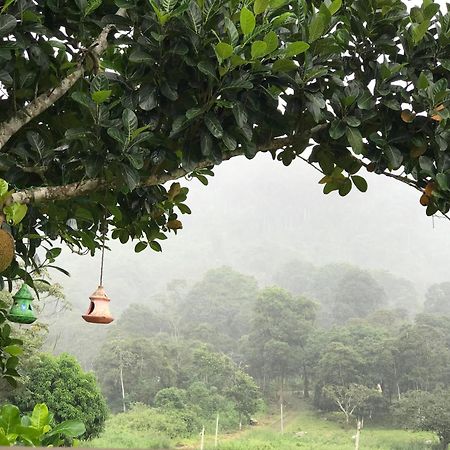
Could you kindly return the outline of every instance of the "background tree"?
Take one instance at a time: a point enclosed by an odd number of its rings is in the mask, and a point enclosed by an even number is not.
[[[294,374],[303,375],[304,389],[308,391],[309,376],[305,361],[305,349],[308,336],[312,330],[315,318],[315,304],[308,300],[295,297],[285,290],[275,287],[271,287],[262,290],[258,296],[253,315],[251,333],[246,341],[249,358],[253,363],[253,371],[258,374],[258,379],[279,379],[280,399],[283,399],[283,388],[286,378]]]
[[[323,389],[324,395],[333,401],[337,405],[339,409],[345,416],[347,425],[356,410],[363,408],[370,398],[378,394],[379,394],[375,389],[371,389],[363,385],[351,384],[348,386],[326,385]]]
[[[398,421],[407,429],[432,431],[437,434],[440,440],[440,444],[439,448],[446,450],[450,442],[450,412],[449,408],[450,402],[450,392],[447,390],[440,390],[432,392],[418,391],[412,391],[403,397],[401,401],[396,406],[394,411]]]
[[[367,273],[360,270],[353,270],[340,281],[335,294],[334,313],[335,320],[342,324],[353,318],[362,318],[377,310],[382,308],[387,302],[387,297],[382,287]]]
[[[11,400],[23,411],[31,411],[37,402],[45,402],[53,413],[56,421],[77,420],[84,422],[86,429],[85,437],[90,438],[97,436],[103,429],[107,413],[106,403],[101,393],[94,375],[83,371],[75,359],[67,354],[57,357],[41,354],[34,363],[27,370],[23,388],[12,393]]]
[[[425,295],[424,312],[432,314],[450,316],[450,282],[443,282],[445,283],[434,284],[429,287]]]

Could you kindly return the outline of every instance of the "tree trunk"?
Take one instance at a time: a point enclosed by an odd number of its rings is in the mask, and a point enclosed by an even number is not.
[[[309,379],[306,367],[304,364],[303,369],[304,387],[304,392],[303,394],[305,399],[309,399]]]
[[[120,369],[120,379],[121,383],[122,399],[123,412],[126,412],[125,395],[124,385],[123,376],[123,367],[121,364]]]

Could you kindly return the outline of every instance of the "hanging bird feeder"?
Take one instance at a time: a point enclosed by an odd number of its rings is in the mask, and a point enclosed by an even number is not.
[[[86,314],[82,315],[83,319],[88,322],[93,323],[97,323],[106,324],[110,323],[114,320],[111,314],[109,309],[109,305],[110,299],[106,294],[104,289],[101,284],[96,290],[90,297],[90,305]]]
[[[105,236],[106,232],[105,227],[103,227],[102,246],[100,278],[99,286],[90,297],[90,304],[86,313],[82,317],[86,322],[101,324],[110,324],[114,319],[110,313],[109,306],[110,299],[106,294],[103,285],[103,277],[105,241]]]
[[[28,286],[24,283],[19,290],[13,297],[14,303],[12,307],[7,316],[8,320],[12,322],[24,324],[30,324],[36,321],[37,317],[35,315],[32,305],[33,297],[30,291]]]

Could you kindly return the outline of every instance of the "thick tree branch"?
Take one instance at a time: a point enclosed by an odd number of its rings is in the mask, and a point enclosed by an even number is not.
[[[28,104],[9,120],[0,124],[0,150],[4,147],[7,142],[24,126],[50,107],[59,99],[66,94],[69,89],[83,76],[84,70],[80,61],[75,71],[62,80],[61,84],[57,87],[49,91],[42,94]],[[101,32],[89,49],[92,54],[98,58],[107,49],[107,38],[114,25],[108,24]],[[123,15],[126,11],[120,8],[116,15]]]
[[[28,204],[36,204],[60,200],[64,200],[84,196],[94,192],[116,188],[116,185],[101,178],[96,178],[60,186],[51,186],[31,188],[13,193],[8,199],[8,203],[13,202]],[[175,180],[185,176],[194,171],[216,165],[212,160],[205,160],[200,162],[193,168],[179,168],[171,172],[158,175],[153,175],[143,180],[140,184],[141,187],[147,187],[162,184],[168,181]],[[267,151],[280,149],[285,146],[290,144],[289,138],[274,139],[270,144],[260,146],[258,151]],[[237,156],[243,155],[242,148],[224,155],[223,162]]]

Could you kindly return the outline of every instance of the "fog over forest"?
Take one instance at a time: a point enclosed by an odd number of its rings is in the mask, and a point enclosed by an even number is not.
[[[272,283],[274,274],[282,264],[294,259],[307,261],[319,266],[329,263],[349,263],[364,269],[384,270],[412,281],[421,295],[430,284],[449,280],[448,263],[450,244],[449,234],[450,224],[446,219],[426,217],[424,208],[419,204],[419,192],[394,180],[368,173],[364,174],[369,183],[369,190],[364,194],[354,190],[343,199],[336,192],[325,196],[318,182],[322,176],[299,159],[287,167],[265,155],[260,155],[253,161],[237,158],[215,169],[215,176],[206,188],[198,181],[181,180],[190,190],[187,202],[192,210],[192,215],[182,215],[183,230],[162,242],[163,252],[158,253],[148,250],[138,254],[134,253],[134,242],[123,245],[113,240],[105,258],[105,286],[112,300],[111,308],[116,313],[132,302],[146,303],[150,297],[163,289],[171,279],[198,280],[207,269],[227,265],[243,273],[256,276],[262,286]],[[66,252],[57,262],[71,272],[71,278],[54,274],[53,278],[63,284],[70,301],[82,312],[88,296],[95,288],[98,281],[100,257],[79,256]]]

